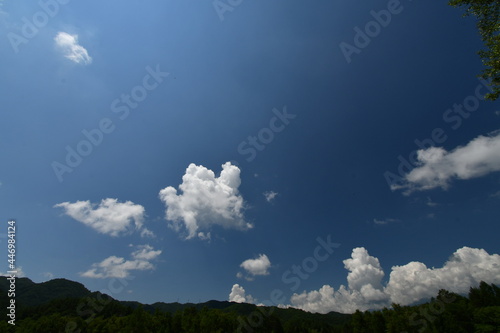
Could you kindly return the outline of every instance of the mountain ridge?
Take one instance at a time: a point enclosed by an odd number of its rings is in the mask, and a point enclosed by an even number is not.
[[[91,297],[100,300],[103,298],[108,298],[132,309],[142,308],[149,313],[153,313],[156,311],[167,312],[172,314],[178,311],[182,311],[188,308],[194,308],[201,311],[204,308],[215,309],[227,312],[234,312],[240,315],[247,316],[259,309],[270,309],[280,317],[289,318],[300,315],[309,317],[322,321],[320,318],[342,322],[348,319],[352,315],[333,312],[325,314],[313,313],[294,308],[280,308],[273,306],[258,307],[254,304],[215,300],[211,300],[200,303],[157,302],[150,304],[144,304],[137,301],[120,301],[115,299],[109,295],[97,291],[93,292],[86,288],[82,283],[62,278],[53,279],[45,282],[37,283],[26,277],[16,278],[16,300],[20,306],[31,307],[42,306],[54,301],[71,298],[76,299]],[[2,294],[7,292],[9,288],[9,282],[6,277],[0,276],[0,290]]]

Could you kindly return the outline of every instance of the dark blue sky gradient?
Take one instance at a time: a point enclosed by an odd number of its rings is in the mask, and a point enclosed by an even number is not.
[[[150,1],[143,4],[113,1],[70,2],[16,54],[5,36],[12,31],[19,33],[22,16],[29,17],[39,9],[38,4],[22,5],[6,0],[2,9],[9,14],[0,18],[1,93],[0,152],[0,222],[15,217],[18,222],[18,261],[29,278],[45,281],[44,272],[81,282],[94,291],[107,287],[107,280],[83,278],[78,274],[111,255],[129,258],[131,245],[148,244],[163,251],[154,271],[138,271],[125,292],[113,297],[145,302],[226,299],[233,284],[239,283],[258,300],[268,299],[270,290],[281,287],[288,299],[292,293],[280,278],[283,272],[313,252],[317,237],[329,235],[342,246],[305,281],[297,291],[318,289],[325,284],[347,284],[343,262],[355,247],[363,247],[380,260],[387,276],[392,266],[420,260],[430,267],[441,266],[455,250],[464,246],[483,248],[490,253],[499,253],[498,197],[490,197],[499,190],[499,173],[469,180],[454,181],[448,190],[437,189],[405,195],[389,188],[383,173],[397,173],[400,155],[406,158],[418,147],[413,141],[427,139],[435,128],[442,128],[448,138],[442,145],[447,151],[498,129],[497,102],[481,101],[478,109],[455,130],[442,118],[445,111],[475,92],[482,64],[476,52],[482,47],[473,18],[462,18],[462,10],[450,8],[445,2],[401,1],[403,9],[349,64],[338,46],[342,42],[353,44],[355,26],[362,27],[373,18],[369,12],[387,8],[387,1],[360,2],[342,1],[298,1],[244,2],[220,20],[210,1]],[[241,168],[240,192],[248,206],[244,216],[256,226],[247,232],[214,228],[211,241],[183,240],[164,221],[165,208],[157,193],[166,186],[178,187],[190,162],[220,173],[222,164],[229,161]],[[116,198],[146,207],[145,225],[158,236],[143,240],[138,234],[115,238],[98,233],[53,208],[56,203],[86,200],[97,203],[106,198]],[[84,137],[80,131],[95,129],[102,118],[112,119],[115,129],[60,183],[50,165],[54,161],[64,162],[67,146],[75,147]],[[112,102],[142,82],[147,66],[156,67],[171,74],[122,121],[111,109]],[[274,109],[284,109],[297,116],[251,161],[237,151],[240,144],[269,125]],[[77,65],[57,53],[53,39],[60,30],[76,35],[94,60],[89,66]],[[272,262],[271,274],[251,282],[235,278],[241,261],[265,252]],[[267,203],[262,193],[270,190],[280,193],[272,203]],[[377,226],[373,219],[398,221]],[[439,205],[428,207],[429,199]]]

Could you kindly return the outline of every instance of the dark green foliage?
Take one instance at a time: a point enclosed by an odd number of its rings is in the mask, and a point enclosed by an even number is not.
[[[466,16],[471,15],[477,17],[477,27],[486,48],[478,52],[486,68],[480,76],[485,79],[491,82],[492,93],[486,95],[487,99],[496,100],[500,95],[500,37],[499,33],[500,29],[500,1],[496,0],[450,0],[449,4],[456,7],[465,7],[466,12]]]
[[[80,283],[64,279],[55,279],[41,283],[35,283],[27,278],[16,278],[16,301],[25,306],[34,306],[46,303],[54,299],[57,299],[71,297],[84,297],[92,293]],[[9,289],[9,283],[6,277],[0,277],[0,291],[5,292]]]
[[[470,301],[474,307],[500,306],[500,288],[494,285],[489,285],[485,282],[481,282],[478,288],[471,288],[469,293],[469,297]]]
[[[274,307],[258,307],[252,304],[212,301],[200,304],[158,303],[151,305],[143,305],[137,302],[120,302],[100,293],[92,293],[88,292],[86,296],[54,299],[46,303],[33,306],[25,306],[17,309],[15,327],[10,325],[5,321],[0,321],[0,332],[35,332],[112,333],[116,332],[131,333],[227,333],[237,332],[242,333],[375,333],[423,333],[500,332],[500,288],[483,282],[476,288],[471,288],[467,298],[441,289],[437,296],[427,303],[413,306],[402,306],[393,304],[391,309],[364,312],[358,311],[351,315],[335,313],[315,314],[292,308],[286,309]],[[0,302],[3,309],[8,300],[4,292],[0,292]],[[29,281],[25,281],[28,289],[36,287]],[[60,294],[61,289],[56,285],[56,293]],[[68,285],[66,281],[57,281],[64,285]]]
[[[491,285],[481,282],[479,287],[470,289],[469,298],[440,289],[438,296],[427,303],[413,306],[401,306],[393,303],[392,309],[385,309],[381,311],[363,312],[358,311],[352,315],[352,320],[343,332],[363,333],[458,333],[500,332],[500,288],[492,284]]]

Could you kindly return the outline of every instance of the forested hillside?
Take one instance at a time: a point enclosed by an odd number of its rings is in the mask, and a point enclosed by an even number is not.
[[[495,285],[482,282],[479,287],[471,289],[467,297],[443,290],[428,303],[412,306],[401,306],[394,303],[392,308],[377,311],[357,312],[351,315],[340,314],[333,312],[326,314],[315,314],[292,308],[285,309],[274,307],[258,307],[252,304],[214,301],[198,304],[160,303],[145,305],[135,302],[121,302],[98,292],[92,293],[78,283],[62,279],[53,280],[42,284],[36,284],[27,279],[19,279],[20,288],[15,326],[7,324],[7,320],[2,320],[0,324],[0,332],[77,332],[81,333],[108,332],[128,332],[132,333],[151,332],[173,332],[177,333],[190,332],[255,332],[310,333],[314,332],[353,333],[456,332],[500,332],[500,288]],[[0,281],[2,317],[7,319],[7,298],[4,277]]]

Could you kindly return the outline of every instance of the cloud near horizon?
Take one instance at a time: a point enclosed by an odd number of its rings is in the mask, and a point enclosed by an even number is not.
[[[182,182],[179,186],[179,193],[172,185],[160,190],[159,196],[166,206],[166,219],[170,222],[170,226],[178,232],[187,231],[186,239],[197,237],[204,239],[210,238],[210,231],[213,226],[219,226],[227,229],[248,230],[254,226],[244,220],[244,201],[238,190],[241,183],[239,168],[228,162],[222,165],[222,170],[219,177],[215,176],[214,172],[201,165],[190,164],[182,178]]]
[[[80,64],[87,65],[92,63],[92,57],[90,57],[87,50],[83,46],[79,45],[78,40],[78,35],[72,35],[65,32],[59,32],[54,39],[57,48],[63,53],[64,57],[76,63]]]
[[[89,270],[80,274],[82,277],[104,279],[105,278],[127,278],[130,274],[131,271],[138,270],[142,271],[145,270],[152,270],[156,267],[150,262],[156,258],[163,252],[160,250],[155,250],[149,245],[141,245],[136,247],[137,249],[131,254],[132,260],[125,260],[123,257],[111,256],[103,260],[102,262],[93,264]]]
[[[17,273],[15,275],[17,278],[26,277],[26,275],[24,271],[23,270],[22,266],[17,266],[15,269],[15,270]],[[12,275],[6,272],[0,272],[0,276],[9,277]]]
[[[145,210],[143,206],[129,201],[120,204],[117,199],[107,198],[102,200],[99,204],[92,204],[89,200],[85,201],[78,201],[73,203],[65,202],[54,205],[54,208],[63,208],[65,214],[103,234],[107,234],[114,237],[130,233],[134,230],[141,230],[141,236],[153,236],[152,232],[142,226],[145,216]]]
[[[326,313],[332,311],[344,313],[353,313],[358,309],[362,311],[378,309],[385,307],[390,307],[391,303],[407,305],[436,296],[439,290],[443,289],[460,294],[466,294],[471,286],[476,286],[482,281],[496,284],[500,284],[500,255],[496,254],[490,255],[483,249],[464,247],[457,250],[441,268],[429,268],[421,262],[411,262],[405,265],[392,267],[388,282],[384,287],[382,280],[384,273],[377,258],[369,255],[367,250],[361,247],[353,249],[351,258],[344,261],[345,268],[349,271],[347,278],[348,287],[341,285],[337,291],[329,285],[325,285],[318,290],[293,294],[291,298],[291,306],[312,312]]]
[[[417,152],[417,157],[419,165],[403,177],[404,184],[395,184],[391,186],[391,190],[405,190],[404,194],[410,194],[415,191],[422,191],[437,188],[447,189],[454,178],[464,180],[481,177],[491,173],[500,171],[500,129],[486,136],[480,136],[474,139],[464,146],[460,146],[448,152],[443,147],[431,147],[426,149],[422,149]]]
[[[254,303],[257,301],[251,295],[247,295],[245,289],[238,284],[234,284],[229,295],[229,299],[227,299],[231,302],[244,303]]]

